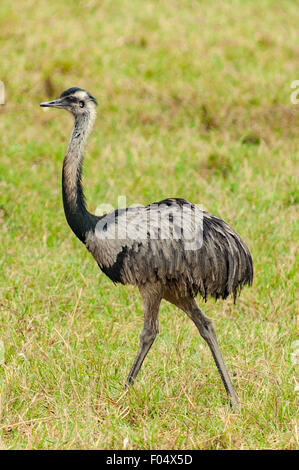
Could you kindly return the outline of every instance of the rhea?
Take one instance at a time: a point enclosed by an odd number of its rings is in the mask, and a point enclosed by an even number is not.
[[[43,107],[53,107],[69,111],[74,116],[74,125],[63,163],[62,178],[62,192],[65,215],[70,228],[91,253],[101,269],[114,283],[131,284],[138,287],[143,301],[144,309],[144,325],[140,337],[140,347],[127,379],[128,385],[133,383],[158,333],[158,313],[162,298],[183,310],[194,323],[200,334],[209,346],[232,406],[238,404],[238,399],[220,351],[212,322],[197,305],[195,298],[199,294],[205,301],[208,296],[225,299],[231,294],[235,298],[245,284],[251,285],[253,277],[253,264],[249,249],[240,237],[229,225],[219,218],[203,210],[198,206],[180,198],[170,198],[145,206],[120,209],[100,217],[90,213],[86,207],[82,183],[82,166],[85,147],[95,119],[97,102],[93,96],[81,88],[73,87],[63,92],[57,100],[39,104]]]

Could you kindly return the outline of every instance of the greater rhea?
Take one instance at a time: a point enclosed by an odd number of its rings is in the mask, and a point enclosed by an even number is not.
[[[86,207],[81,179],[84,150],[96,116],[97,100],[86,91],[77,87],[72,87],[63,92],[57,100],[43,103],[39,106],[65,109],[74,116],[74,125],[63,163],[62,178],[62,190],[64,210],[67,221],[73,232],[92,254],[101,269],[114,283],[131,284],[137,286],[142,296],[144,307],[144,325],[140,338],[140,346],[135,360],[127,378],[129,385],[133,383],[158,332],[158,313],[161,301],[165,299],[184,311],[195,324],[199,332],[210,348],[224,385],[232,405],[238,404],[238,399],[222,357],[211,320],[203,312],[198,306],[195,300],[197,294],[201,295],[205,301],[208,296],[226,299],[231,293],[234,299],[245,284],[251,285],[253,277],[253,266],[250,251],[238,234],[223,220],[203,210],[198,206],[183,199],[171,198],[143,207],[135,207],[117,210],[101,217],[91,214]]]

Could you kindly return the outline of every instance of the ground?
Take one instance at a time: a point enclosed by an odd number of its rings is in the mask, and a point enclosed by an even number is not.
[[[239,1],[150,0],[142,4],[136,0],[92,1],[2,1],[0,6],[1,28],[1,76],[6,95],[5,105],[0,105],[0,253],[0,440],[2,448],[67,449],[263,449],[298,449],[298,328],[295,299],[297,280],[296,249],[298,202],[297,181],[299,105],[291,103],[291,83],[298,78],[298,8],[295,2],[283,0]],[[56,98],[66,87],[82,86],[98,99],[98,116],[86,155],[84,181],[89,210],[94,211],[104,203],[117,207],[118,196],[125,196],[127,204],[146,204],[168,197],[182,197],[200,205],[229,223],[245,240],[254,256],[255,276],[253,287],[244,289],[237,303],[197,299],[209,317],[213,319],[219,343],[242,405],[239,410],[231,410],[210,352],[188,317],[171,305],[163,303],[160,313],[160,333],[147,358],[133,389],[124,393],[124,382],[137,351],[143,318],[141,298],[134,287],[116,286],[106,278],[66,224],[61,201],[61,166],[73,119],[65,111],[40,109],[39,102]]]

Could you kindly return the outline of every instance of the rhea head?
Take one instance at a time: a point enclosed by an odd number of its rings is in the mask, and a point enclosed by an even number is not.
[[[80,88],[76,87],[72,87],[62,92],[59,98],[53,101],[46,102],[40,103],[40,107],[51,107],[65,109],[71,113],[75,117],[77,117],[88,114],[91,115],[95,115],[95,109],[97,105],[96,99],[86,91]]]

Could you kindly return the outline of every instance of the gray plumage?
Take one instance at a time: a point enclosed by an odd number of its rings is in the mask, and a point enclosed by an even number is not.
[[[252,262],[249,250],[237,233],[233,230],[222,220],[201,209],[185,200],[172,198],[146,206],[117,211],[104,217],[100,220],[96,229],[87,234],[86,245],[104,272],[115,282],[126,284],[140,285],[155,282],[160,282],[173,290],[177,297],[195,296],[199,294],[206,300],[208,295],[225,299],[229,294],[233,294],[234,300],[244,284],[252,282]],[[179,215],[184,207],[190,208],[193,218],[194,226],[198,225],[201,229],[196,233],[195,227],[187,227],[190,234],[197,233],[200,249],[189,249],[190,237],[185,238],[183,232],[179,238],[171,237],[172,233],[171,226],[176,227],[180,230],[182,224]],[[151,233],[142,233],[137,229],[132,231],[132,225],[151,229]],[[131,227],[132,233],[130,238],[125,234],[127,226]],[[163,233],[163,225],[161,220],[166,221],[166,233]],[[160,214],[150,219],[150,214]],[[179,217],[174,218],[175,213]]]
[[[140,348],[128,378],[128,383],[132,383],[138,374],[143,361],[153,342],[158,331],[158,314],[160,303],[163,298],[182,309],[190,317],[209,346],[232,404],[236,404],[238,400],[230,378],[223,361],[211,321],[199,308],[194,299],[199,294],[206,300],[209,295],[215,298],[225,298],[232,293],[234,300],[245,284],[251,285],[253,277],[253,265],[249,250],[241,238],[227,223],[184,199],[171,198],[143,207],[121,209],[100,217],[90,214],[86,208],[81,180],[84,149],[96,115],[96,99],[84,90],[74,87],[63,92],[59,99],[40,105],[66,109],[74,115],[75,123],[64,161],[62,178],[63,200],[66,218],[70,226],[78,238],[84,243],[95,259],[103,272],[115,283],[132,284],[138,287],[144,301],[144,326],[140,339]]]

